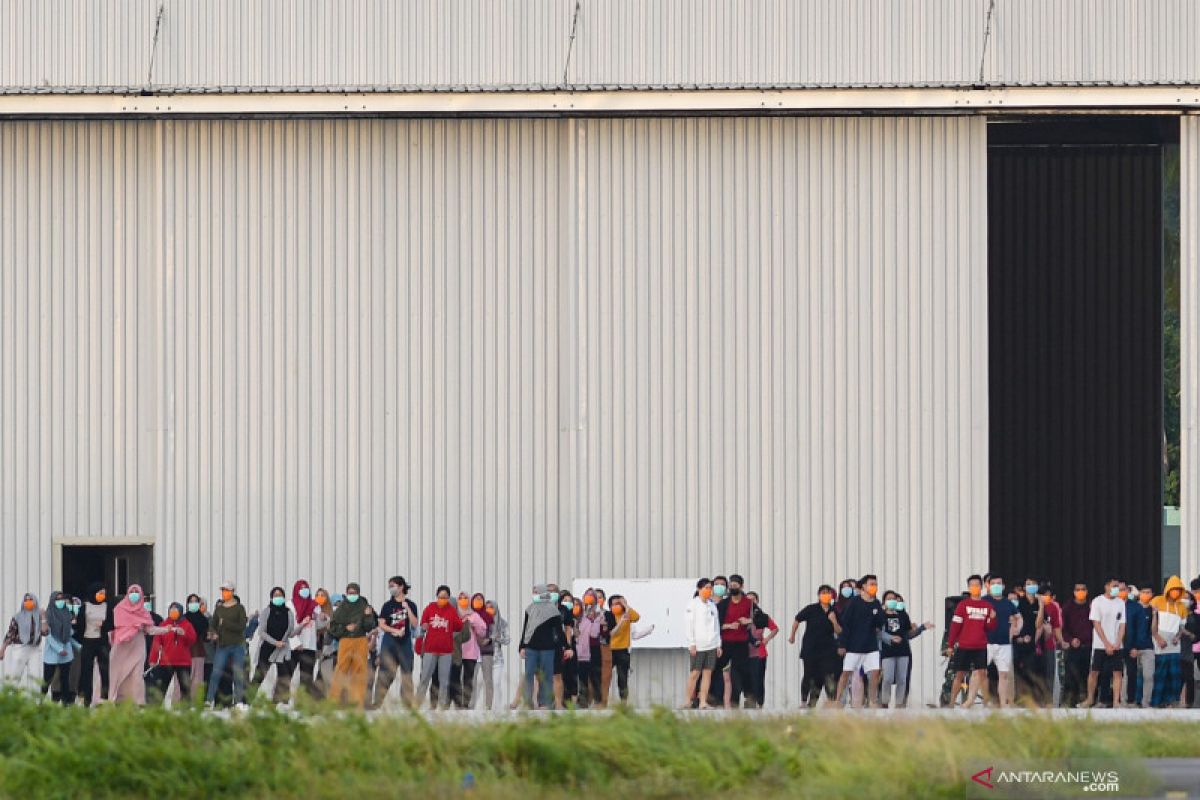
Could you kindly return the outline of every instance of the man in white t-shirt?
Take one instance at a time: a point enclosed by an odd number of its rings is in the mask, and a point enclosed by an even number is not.
[[[1102,674],[1111,673],[1114,708],[1120,706],[1123,660],[1122,647],[1125,629],[1125,603],[1119,597],[1120,581],[1111,579],[1106,582],[1104,592],[1093,599],[1090,609],[1089,619],[1093,627],[1091,668],[1088,677],[1088,698],[1079,707],[1088,708],[1094,705],[1099,680]]]

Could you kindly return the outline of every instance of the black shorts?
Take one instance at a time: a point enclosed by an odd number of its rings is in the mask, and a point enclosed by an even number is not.
[[[987,669],[987,649],[966,649],[958,648],[951,659],[951,665],[954,670],[960,672],[967,672]]]
[[[1124,655],[1122,650],[1115,650],[1111,656],[1103,649],[1094,649],[1092,653],[1091,668],[1091,672],[1110,673],[1123,673],[1124,667]]]

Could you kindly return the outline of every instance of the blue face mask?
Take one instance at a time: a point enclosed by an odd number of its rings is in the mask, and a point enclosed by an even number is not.
[[[1031,598],[1037,595],[1039,589],[1039,585],[1035,583],[1026,584],[1025,590],[1027,595]]]
[[[309,587],[303,587],[299,590],[299,594],[301,598],[308,599],[311,593]]]
[[[895,607],[897,611],[902,611],[906,609],[906,604],[902,601],[898,601]]]
[[[1119,586],[1113,586],[1110,590],[1110,597],[1114,598],[1118,597],[1119,591]]]
[[[281,596],[276,596],[271,598],[271,602],[274,606],[279,607],[283,606],[285,602],[285,598]]]
[[[55,600],[55,605],[57,609],[63,609],[66,605],[66,601],[62,599]]]
[[[141,598],[140,593],[136,592],[131,592],[128,596],[129,602],[136,604]]]
[[[894,599],[890,599],[886,601],[886,607],[890,610],[897,610],[898,605],[898,601]]]
[[[574,604],[570,601],[564,601],[561,605],[564,609],[571,610]]]
[[[725,596],[727,589],[725,585],[719,584],[713,585],[713,593],[716,597],[720,598]]]
[[[852,597],[854,592],[853,588],[849,586],[846,586],[841,589],[841,597],[848,599]]]
[[[1001,597],[1004,593],[1004,585],[1001,583],[993,583],[989,588],[990,593],[994,597]]]
[[[561,595],[557,592],[550,592],[550,602],[554,603],[558,603]]]
[[[197,602],[190,602],[187,607],[189,613],[198,613],[201,605]]]
[[[543,596],[535,593],[532,597],[532,602],[537,603],[543,602]]]
[[[351,603],[356,603],[359,599],[359,595],[355,594],[345,594],[345,600]]]

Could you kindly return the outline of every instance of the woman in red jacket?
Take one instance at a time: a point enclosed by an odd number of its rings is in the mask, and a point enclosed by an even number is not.
[[[196,642],[196,631],[184,616],[183,606],[177,602],[171,604],[162,625],[166,632],[153,637],[149,661],[152,666],[149,681],[165,697],[173,677],[177,682],[184,702],[191,702],[192,645]]]

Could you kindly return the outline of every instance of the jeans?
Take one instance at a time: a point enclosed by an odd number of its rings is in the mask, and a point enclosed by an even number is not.
[[[911,660],[910,656],[885,657],[882,661],[882,677],[880,688],[882,703],[894,708],[904,708],[906,704],[908,691],[908,673]],[[892,695],[894,686],[894,700]]]
[[[381,707],[394,681],[398,670],[401,676],[401,698],[406,707],[413,707],[413,680],[414,656],[410,643],[406,648],[396,637],[385,633],[381,638],[381,644],[377,659],[377,670],[371,708]]]
[[[1135,687],[1134,702],[1146,708],[1150,708],[1155,682],[1155,655],[1153,647],[1138,650],[1138,656],[1134,661],[1140,668],[1140,675],[1136,669],[1129,673],[1127,677],[1129,683]]]
[[[233,702],[237,704],[243,703],[245,688],[245,664],[246,652],[243,644],[239,643],[234,645],[219,647],[215,650],[212,676],[207,688],[206,700],[210,703],[215,702],[218,686],[227,668],[232,668]]]
[[[526,649],[525,654],[525,667],[524,671],[525,679],[522,689],[525,703],[528,707],[533,708],[532,688],[535,675],[540,671],[539,684],[539,706],[548,708],[553,706],[553,683],[555,650],[540,650]]]

